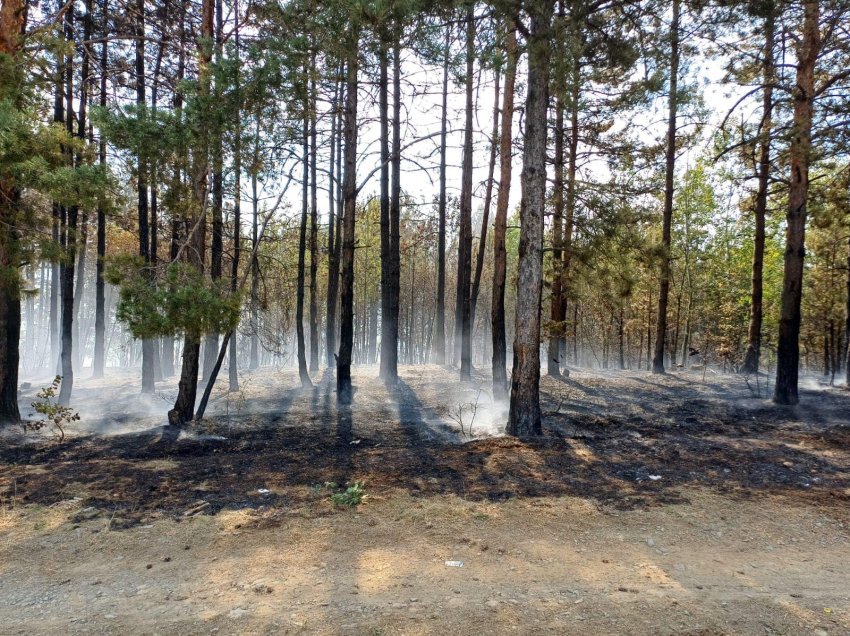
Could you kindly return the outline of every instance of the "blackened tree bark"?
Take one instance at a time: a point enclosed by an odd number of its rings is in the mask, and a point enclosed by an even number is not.
[[[97,255],[95,297],[95,330],[94,339],[93,378],[102,378],[104,374],[105,362],[105,296],[104,263],[106,248],[106,216],[104,206],[98,206],[97,211],[96,249]],[[102,110],[106,108],[107,102],[108,37],[109,29],[108,0],[103,0],[100,30],[102,40],[100,55],[100,69],[99,104]],[[98,154],[99,163],[103,168],[106,163],[106,144],[104,136],[101,132],[99,141]]]
[[[16,226],[20,193],[13,179],[3,174],[0,180],[0,224],[4,228],[0,233],[0,270],[3,274],[0,284],[0,424],[18,423],[20,419],[17,397],[20,350],[21,313],[20,282],[18,269],[20,258],[19,231]],[[26,26],[27,8],[25,0],[3,0],[0,6],[0,53],[15,61],[20,54],[22,43],[21,35]],[[10,74],[4,74],[0,79],[0,93],[13,99],[20,99],[20,91],[8,84],[10,80],[13,84],[19,80]]]
[[[249,363],[249,370],[256,370],[259,365],[259,258],[258,254],[259,202],[257,168],[259,162],[260,128],[260,115],[258,111],[255,118],[255,131],[253,141],[253,158],[251,172],[252,206],[252,241],[250,307],[251,322],[251,333]]]
[[[307,71],[305,67],[304,78],[304,84],[305,96],[303,106],[303,130],[302,149],[303,155],[302,210],[299,234],[297,273],[296,308],[297,361],[301,383],[304,388],[313,387],[307,367],[304,328],[305,262],[306,258],[306,238],[309,209],[308,201],[309,183],[309,104],[306,96],[307,86]]]
[[[78,210],[77,206],[73,205],[67,208],[64,260],[61,282],[61,373],[62,379],[58,399],[59,405],[69,406],[74,380],[72,349],[73,345],[74,287]],[[69,136],[74,135],[73,90],[73,43],[75,39],[75,9],[71,5],[65,12],[64,20],[65,38],[72,52],[66,55],[64,67],[65,74],[66,120],[66,128]],[[73,152],[69,148],[67,152],[69,165],[74,166]]]
[[[212,117],[213,129],[211,133],[212,153],[211,228],[210,261],[210,275],[214,285],[221,280],[223,269],[223,142],[222,138],[223,132],[218,117]],[[208,380],[216,363],[219,348],[219,333],[210,333],[205,337],[202,379]],[[214,49],[216,64],[221,62],[223,42],[223,13],[222,0],[215,0],[215,45]],[[217,80],[214,89],[217,101],[222,92],[220,84]]]
[[[451,36],[451,26],[447,26],[446,31],[444,48],[442,94],[441,127],[438,210],[438,246],[437,289],[435,327],[435,333],[432,347],[434,362],[438,364],[445,364],[445,275],[446,237],[446,162],[447,142],[448,82]]]
[[[672,17],[670,37],[670,59],[668,109],[668,126],[666,144],[665,188],[662,227],[662,252],[660,274],[659,297],[655,346],[652,368],[653,373],[660,374],[665,373],[665,354],[667,323],[667,312],[671,273],[671,230],[673,209],[676,148],[676,128],[678,101],[679,41],[680,0],[672,0]]]
[[[553,218],[552,239],[552,278],[550,308],[550,319],[551,323],[548,343],[547,360],[547,374],[553,377],[560,377],[561,355],[563,335],[564,309],[562,301],[563,255],[564,179],[564,102],[560,92],[563,87],[557,86],[558,93],[555,98],[554,150]]]
[[[821,47],[821,36],[819,28],[820,7],[818,0],[809,0],[803,3],[804,17],[801,41],[798,46],[798,57],[795,86],[793,92],[794,105],[792,135],[789,151],[790,163],[790,180],[786,218],[786,246],[784,258],[784,272],[777,353],[777,373],[774,397],[776,403],[789,405],[798,404],[799,340],[808,191],[809,182],[808,173],[811,150],[812,123],[815,94],[815,67]]]
[[[336,223],[335,212],[336,204],[335,197],[336,185],[335,181],[336,142],[339,131],[337,125],[341,86],[341,80],[338,76],[335,80],[335,88],[331,111],[330,156],[328,173],[329,177],[328,195],[329,203],[328,241],[327,245],[328,259],[328,272],[326,302],[326,364],[328,369],[334,368],[334,357],[336,353],[336,316],[339,276],[339,263],[337,257],[336,245],[339,241],[336,232]]]
[[[392,177],[390,195],[390,226],[389,311],[388,346],[386,350],[382,341],[382,363],[386,354],[386,364],[384,368],[384,381],[392,386],[398,379],[399,314],[400,298],[400,213],[401,197],[400,174],[401,152],[401,85],[400,46],[401,28],[397,25],[393,47],[393,91],[392,148],[391,157]]]
[[[380,322],[381,342],[380,378],[387,380],[388,351],[392,345],[390,341],[390,300],[391,292],[390,255],[392,247],[390,233],[390,167],[389,144],[389,80],[388,76],[389,58],[387,38],[385,30],[381,28],[378,55],[379,72],[378,91],[380,130],[380,214],[379,219],[380,241],[380,272],[381,318]]]
[[[770,158],[772,123],[774,67],[775,11],[773,6],[769,4],[764,21],[764,33],[765,39],[762,64],[763,86],[763,103],[759,145],[758,186],[754,210],[755,231],[754,236],[754,248],[752,268],[751,308],[748,332],[748,344],[742,369],[742,373],[757,373],[759,369],[762,324],[763,320],[763,270],[765,247],[765,222],[770,174]]]
[[[459,220],[457,295],[456,307],[455,350],[460,360],[460,380],[467,380],[471,378],[471,278],[472,227],[471,223],[472,209],[473,133],[473,99],[475,44],[474,3],[470,3],[467,8],[466,23],[466,71],[465,86],[466,90],[464,142]]]
[[[311,57],[310,86],[309,104],[310,108],[310,178],[311,196],[310,219],[310,299],[309,312],[310,334],[310,361],[309,366],[310,372],[314,374],[318,371],[319,351],[319,319],[317,277],[318,271],[318,216],[317,183],[317,96],[315,72],[316,57],[314,52]]]
[[[504,304],[506,277],[506,251],[505,242],[510,191],[512,152],[512,128],[516,71],[518,52],[515,27],[510,23],[507,27],[505,82],[502,99],[502,118],[499,153],[500,171],[493,239],[494,265],[491,305],[493,394],[495,399],[504,399],[507,394],[505,310]]]
[[[357,117],[357,102],[359,57],[358,47],[360,27],[355,23],[350,26],[350,35],[348,46],[346,76],[346,87],[344,132],[345,136],[345,172],[343,189],[344,213],[341,258],[342,273],[341,280],[340,346],[337,361],[337,401],[342,404],[350,404],[352,399],[351,365],[353,337],[354,266],[356,187]]]
[[[528,7],[530,22],[528,41],[528,71],[523,159],[522,187],[516,316],[509,416],[506,433],[520,438],[542,434],[541,413],[539,399],[540,358],[540,310],[542,291],[543,236],[546,182],[547,121],[551,31],[554,4],[553,0],[533,0]]]

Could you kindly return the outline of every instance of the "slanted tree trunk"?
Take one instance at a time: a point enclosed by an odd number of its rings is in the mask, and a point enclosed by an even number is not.
[[[777,353],[777,373],[774,397],[776,403],[789,405],[798,404],[799,340],[808,191],[808,173],[811,148],[811,137],[815,92],[815,67],[821,47],[821,37],[819,29],[819,0],[808,0],[803,3],[804,19],[801,42],[799,46],[795,87],[793,92],[794,106],[792,134],[789,151],[790,167],[784,272]]]
[[[757,373],[759,369],[762,324],[763,320],[763,270],[765,247],[765,222],[770,174],[770,158],[773,100],[775,20],[774,9],[770,7],[764,23],[765,40],[762,66],[764,87],[763,92],[763,105],[760,138],[758,177],[758,186],[754,210],[755,231],[754,236],[754,249],[752,265],[751,308],[748,332],[748,345],[741,371],[748,374]]]
[[[445,364],[445,306],[446,206],[446,164],[447,142],[448,83],[451,37],[451,25],[446,27],[444,48],[442,93],[440,153],[438,210],[438,238],[436,307],[435,326],[435,332],[432,345],[433,359],[436,364]]]
[[[493,238],[494,267],[491,302],[493,395],[495,399],[504,399],[507,394],[505,311],[504,305],[506,278],[506,248],[505,243],[510,190],[512,151],[512,128],[516,71],[518,52],[515,27],[510,23],[507,27],[507,39],[506,44],[507,58],[504,89],[502,99],[502,118],[499,153],[500,173]]]
[[[546,185],[547,114],[550,60],[551,28],[554,6],[553,0],[541,0],[529,8],[530,24],[528,40],[528,66],[523,159],[522,188],[516,315],[509,415],[506,432],[520,438],[542,434],[541,413],[539,399],[540,358],[540,310],[542,291],[543,237]]]
[[[466,94],[464,142],[459,220],[458,261],[455,343],[456,359],[459,352],[460,364],[460,380],[469,380],[471,376],[471,276],[472,228],[471,224],[472,208],[473,134],[473,99],[475,40],[474,3],[470,3],[467,10],[466,21]]]
[[[356,182],[357,126],[357,101],[359,60],[358,56],[359,32],[359,25],[352,23],[350,36],[346,74],[346,104],[344,125],[345,133],[345,172],[343,189],[344,209],[343,232],[341,254],[341,293],[340,344],[337,362],[337,401],[343,405],[352,403],[351,363],[353,344],[354,261],[355,236]]]
[[[494,79],[494,93],[493,126],[491,136],[490,153],[480,234],[472,285],[470,304],[470,316],[471,328],[474,329],[477,304],[486,249],[486,237],[488,229],[494,182],[494,176],[498,145],[499,115],[500,73],[497,68]]]
[[[665,350],[667,326],[667,313],[671,273],[671,231],[673,208],[676,147],[676,127],[678,100],[679,36],[680,0],[672,0],[671,48],[668,106],[668,126],[666,144],[666,162],[664,203],[662,225],[662,255],[661,259],[658,315],[656,323],[656,338],[652,368],[654,374],[665,374]]]

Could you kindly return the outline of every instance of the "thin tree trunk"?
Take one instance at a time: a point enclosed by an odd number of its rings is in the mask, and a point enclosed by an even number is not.
[[[547,360],[547,374],[553,377],[560,377],[561,355],[564,323],[562,282],[564,265],[563,255],[564,177],[564,106],[563,99],[559,93],[555,98],[554,151],[553,219],[552,242],[552,281],[550,307],[550,319],[551,323],[548,343]]]
[[[671,231],[673,208],[676,147],[676,127],[678,99],[679,45],[680,0],[672,0],[671,48],[668,106],[668,126],[666,144],[666,162],[664,204],[662,224],[662,256],[661,260],[658,314],[656,325],[656,338],[652,369],[655,374],[665,374],[665,349],[667,325],[667,313],[671,271]]]
[[[302,149],[303,153],[302,210],[299,234],[297,274],[296,320],[297,358],[300,380],[303,388],[313,387],[307,367],[304,328],[304,309],[306,242],[306,237],[309,209],[308,202],[309,180],[309,123],[310,123],[308,99],[306,95],[304,100]],[[304,78],[305,82],[305,94],[307,89],[307,69],[305,68]]]
[[[495,399],[504,399],[507,394],[505,309],[504,305],[506,278],[506,247],[505,243],[510,192],[512,153],[512,128],[516,71],[518,52],[515,26],[508,23],[506,44],[507,58],[504,89],[502,99],[502,118],[499,153],[500,173],[494,225],[493,248],[494,257],[491,308],[492,363],[493,395]]]
[[[256,122],[253,155],[253,163],[251,171],[252,205],[252,247],[251,270],[251,289],[250,293],[251,303],[251,333],[249,369],[256,370],[259,366],[259,262],[258,239],[259,201],[257,170],[259,163],[260,121],[260,114],[256,113]]]
[[[242,167],[241,152],[242,144],[240,77],[241,70],[240,53],[240,34],[239,29],[240,17],[238,0],[234,0],[234,34],[236,73],[235,87],[236,99],[236,111],[233,123],[235,130],[234,155],[234,205],[233,228],[233,257],[231,267],[231,293],[236,294],[241,253],[241,187]],[[238,367],[237,336],[235,331],[229,339],[229,391],[234,392],[239,390]]]
[[[357,128],[357,106],[359,55],[359,25],[352,24],[350,38],[346,74],[345,142],[345,173],[343,189],[344,205],[344,214],[341,259],[342,270],[340,332],[340,344],[337,362],[337,401],[343,405],[350,404],[352,399],[351,362],[353,343],[354,260],[355,236]]]
[[[97,247],[95,302],[95,331],[93,365],[93,378],[102,378],[105,370],[105,282],[104,278],[105,266],[104,262],[106,249],[106,219],[104,206],[97,206]],[[103,39],[100,58],[100,80],[99,103],[101,109],[105,109],[107,104],[107,88],[108,38],[108,0],[104,0],[102,4],[103,10],[100,34]],[[101,130],[99,142],[99,165],[104,169],[106,162],[106,144],[104,135]]]
[[[465,123],[461,192],[459,213],[460,223],[458,246],[458,263],[455,342],[456,359],[459,352],[460,361],[460,380],[467,380],[471,379],[471,268],[472,234],[471,219],[472,211],[473,133],[473,97],[475,45],[474,3],[470,3],[467,10],[466,23],[466,90]]]
[[[486,251],[486,237],[488,229],[494,182],[494,176],[498,145],[499,117],[500,73],[497,68],[494,79],[494,94],[493,125],[491,137],[490,154],[488,169],[488,175],[485,193],[480,235],[472,286],[470,304],[470,322],[474,330],[475,319],[481,279]]]
[[[763,270],[765,247],[765,223],[770,173],[770,140],[772,129],[774,58],[775,17],[772,6],[764,22],[765,46],[763,56],[763,108],[760,135],[760,150],[758,176],[758,185],[754,213],[755,228],[752,270],[751,309],[748,333],[748,344],[742,369],[742,373],[758,373],[759,365],[763,316]]]
[[[808,173],[811,148],[811,136],[814,105],[815,65],[821,48],[821,38],[819,28],[819,1],[809,0],[804,3],[804,22],[797,69],[794,93],[793,133],[789,149],[790,163],[790,182],[788,198],[786,241],[777,356],[777,374],[775,386],[774,401],[780,404],[798,404],[799,341],[808,191]]]
[[[512,373],[510,406],[506,433],[518,437],[525,437],[542,434],[542,427],[539,394],[540,362],[540,313],[542,289],[543,236],[546,187],[547,120],[551,33],[554,0],[543,0],[530,8],[530,25],[528,41],[528,73],[525,115],[526,121],[524,140],[518,273],[513,369]]]
[[[336,316],[337,294],[339,278],[339,265],[336,257],[335,208],[335,161],[336,139],[338,134],[337,125],[337,111],[339,107],[341,83],[339,78],[335,78],[335,87],[331,111],[330,156],[328,173],[329,177],[328,193],[329,203],[328,213],[329,217],[327,250],[328,254],[328,270],[326,308],[326,331],[325,335],[326,347],[326,365],[329,370],[334,367],[334,356],[336,352]]]
[[[199,272],[203,273],[206,225],[206,210],[207,174],[209,162],[209,131],[206,117],[200,116],[197,130],[198,146],[193,156],[193,181],[192,196],[193,218],[189,219],[190,234],[187,238],[188,244],[184,253],[187,259]],[[185,336],[182,358],[181,376],[178,385],[178,393],[174,407],[168,414],[169,424],[174,425],[185,425],[193,419],[198,377],[198,367],[200,351],[200,334],[190,330]],[[211,58],[208,47],[202,42],[199,48],[199,89],[202,104],[209,97],[210,85],[210,66]],[[201,37],[208,42],[213,37],[213,0],[202,0]]]
[[[388,340],[386,344],[382,341],[381,348],[382,363],[385,358],[384,381],[390,385],[394,385],[398,379],[399,316],[400,298],[400,199],[401,195],[400,174],[401,152],[401,78],[400,45],[401,29],[397,26],[393,46],[393,97],[392,146],[390,158],[392,171],[390,191],[390,205],[389,214],[390,218],[389,291],[389,317]]]
[[[389,361],[389,351],[393,345],[390,341],[391,268],[390,257],[391,252],[390,219],[390,188],[389,113],[388,97],[389,91],[388,69],[389,61],[386,34],[382,29],[378,53],[379,74],[378,89],[380,132],[380,215],[379,219],[380,241],[380,278],[381,316],[381,357],[379,374],[382,379],[387,380]]]
[[[438,230],[437,281],[435,331],[434,339],[432,345],[435,364],[445,364],[445,290],[446,256],[446,175],[448,88],[448,83],[451,37],[451,26],[447,24],[445,38],[443,68],[441,123],[438,213]]]

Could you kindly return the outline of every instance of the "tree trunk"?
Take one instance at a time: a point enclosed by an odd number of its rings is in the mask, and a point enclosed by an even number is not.
[[[309,312],[310,334],[310,356],[309,369],[312,374],[317,373],[319,364],[319,318],[317,281],[318,267],[318,212],[317,189],[317,95],[315,73],[316,56],[313,52],[311,59],[310,88],[310,150],[311,196],[310,219],[310,297]]]
[[[799,340],[808,191],[808,178],[814,98],[815,68],[821,45],[819,26],[819,0],[809,0],[804,3],[804,24],[798,59],[794,96],[793,132],[789,149],[790,163],[790,182],[788,198],[786,241],[777,356],[777,373],[774,397],[775,403],[791,405],[798,403]]]
[[[257,168],[259,163],[260,125],[260,114],[256,113],[256,122],[253,153],[253,160],[251,172],[252,204],[252,242],[250,308],[251,322],[249,369],[256,370],[259,366],[259,252],[258,239],[259,203]]]
[[[390,189],[390,232],[389,303],[389,318],[388,341],[385,347],[383,340],[381,347],[382,363],[386,357],[383,380],[389,385],[394,385],[398,379],[398,356],[400,289],[400,207],[401,187],[400,183],[401,141],[401,98],[400,27],[397,27],[393,47],[393,95],[392,146],[390,158],[392,170],[392,179]]]
[[[466,23],[466,93],[464,141],[459,219],[458,262],[455,344],[455,350],[457,356],[459,339],[460,377],[461,381],[471,379],[471,268],[472,234],[471,219],[472,211],[473,135],[473,97],[475,45],[474,3],[470,3],[467,10]]]
[[[231,267],[231,293],[236,294],[238,285],[238,279],[241,251],[241,179],[242,175],[241,144],[242,139],[241,112],[240,75],[241,71],[240,54],[240,37],[239,28],[240,18],[238,1],[234,1],[234,34],[236,73],[235,88],[237,109],[233,123],[235,130],[234,155],[234,205],[233,228],[233,257]],[[233,331],[229,339],[229,391],[234,392],[239,390],[237,341],[237,332]]]
[[[505,243],[510,192],[512,153],[512,128],[516,71],[518,52],[515,27],[510,23],[507,27],[507,60],[502,101],[502,118],[499,153],[500,173],[494,225],[493,248],[494,257],[491,308],[492,363],[493,393],[494,399],[504,399],[507,394],[505,310],[504,306],[506,277],[506,248]]]
[[[742,369],[743,374],[757,373],[759,369],[760,348],[763,317],[763,270],[765,246],[765,223],[770,173],[770,140],[772,125],[774,66],[774,52],[775,22],[774,9],[770,8],[764,24],[765,42],[763,65],[763,108],[760,135],[760,145],[758,179],[758,187],[754,211],[755,230],[752,269],[751,308],[748,336],[748,344]]]
[[[446,175],[448,87],[451,34],[451,26],[447,24],[445,38],[443,68],[441,123],[438,212],[438,250],[435,331],[432,347],[435,364],[445,364],[445,287],[446,243]]]
[[[388,66],[389,62],[386,34],[382,28],[380,36],[381,40],[378,52],[379,73],[378,90],[380,133],[380,215],[379,219],[380,239],[381,350],[380,368],[379,372],[381,379],[387,381],[389,361],[389,352],[392,346],[390,333],[391,327],[390,307],[391,301],[391,271],[390,255],[392,250],[390,231],[390,188],[389,113],[388,97],[389,91]]]
[[[659,297],[655,347],[652,365],[653,374],[665,374],[665,349],[667,325],[667,312],[671,272],[671,231],[673,208],[676,147],[676,127],[678,100],[677,92],[679,64],[679,32],[680,0],[672,0],[671,48],[668,106],[668,126],[666,144],[666,164],[664,202],[662,226],[662,255],[660,273]]]
[[[209,132],[207,118],[203,116],[198,118],[197,139],[197,147],[193,155],[193,177],[192,200],[193,215],[189,220],[190,233],[187,237],[188,246],[184,253],[189,263],[193,265],[199,272],[203,272],[206,228],[206,212],[205,207],[207,187],[207,174],[209,162]],[[174,407],[168,414],[169,424],[174,425],[185,425],[193,419],[197,388],[200,347],[200,334],[190,331],[185,334],[182,361],[181,375],[178,385],[178,393]],[[206,43],[213,37],[213,0],[202,0],[201,37],[202,41],[199,47],[199,92],[203,102],[209,97],[210,85],[210,68],[211,56]]]
[[[334,194],[337,187],[335,176],[336,154],[336,141],[340,133],[337,125],[341,91],[342,87],[341,78],[337,77],[335,81],[335,89],[331,112],[331,122],[329,176],[329,185],[328,189],[329,203],[328,246],[328,273],[326,307],[326,363],[328,369],[332,369],[334,365],[334,357],[336,353],[336,316],[338,295],[339,273],[339,266],[337,246],[339,242],[335,226],[338,221],[335,217],[335,208],[336,204]]]
[[[105,282],[104,278],[105,266],[104,262],[106,249],[106,222],[105,209],[99,205],[97,211],[96,249],[97,253],[95,299],[95,334],[94,339],[93,378],[103,378],[105,365]],[[107,102],[108,37],[108,2],[104,1],[102,5],[103,9],[100,34],[103,39],[100,55],[100,73],[99,104],[102,110],[106,108]],[[106,165],[106,144],[104,135],[101,131],[99,142],[99,163],[102,168]]]
[[[493,187],[498,144],[499,116],[500,74],[497,68],[494,79],[494,93],[493,126],[491,136],[490,155],[488,169],[488,175],[484,201],[481,229],[472,286],[470,304],[470,318],[471,328],[474,329],[477,303],[486,251],[486,237],[488,229]]]
[[[346,73],[345,144],[345,172],[343,189],[344,205],[344,214],[341,256],[342,273],[341,290],[340,344],[337,362],[337,401],[343,405],[350,404],[352,399],[351,362],[353,343],[354,260],[355,234],[357,131],[357,105],[359,54],[358,50],[359,38],[359,25],[352,24],[350,38]]]
[[[302,193],[302,210],[299,234],[297,276],[296,319],[297,357],[300,380],[303,388],[313,387],[307,367],[304,328],[304,308],[306,244],[306,237],[308,216],[309,162],[309,109],[308,100],[305,96],[304,102],[303,125],[303,170]],[[307,69],[305,68],[304,78],[305,82],[305,93],[307,89]]]
[[[553,220],[552,243],[552,281],[550,307],[550,318],[551,324],[549,336],[547,356],[547,374],[553,377],[560,377],[561,356],[564,318],[563,305],[563,291],[562,282],[564,265],[563,260],[563,242],[564,188],[564,106],[562,97],[559,93],[555,98],[554,151]]]
[[[69,206],[66,211],[65,264],[62,268],[61,291],[61,372],[62,380],[58,397],[58,404],[65,406],[69,405],[74,381],[72,350],[73,345],[74,287],[78,210],[77,206]],[[74,116],[73,111],[73,52],[66,57],[65,64],[66,129],[69,135],[73,135]],[[72,49],[75,38],[74,25],[75,11],[72,5],[65,13],[65,38],[67,43],[71,43]],[[68,164],[73,167],[74,161],[73,151],[67,150]]]
[[[542,434],[541,412],[539,398],[540,358],[540,311],[542,288],[543,237],[546,185],[547,120],[551,29],[554,0],[545,0],[534,4],[529,11],[531,24],[529,29],[527,90],[525,114],[526,122],[524,138],[521,209],[516,316],[515,323],[514,355],[509,416],[506,432],[519,438]]]

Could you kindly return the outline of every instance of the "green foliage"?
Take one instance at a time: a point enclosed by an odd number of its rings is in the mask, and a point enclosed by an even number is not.
[[[24,423],[25,427],[34,430],[39,430],[45,426],[53,428],[58,432],[60,442],[64,440],[65,428],[72,423],[80,420],[80,415],[68,406],[64,406],[55,401],[63,377],[57,375],[50,386],[42,388],[36,395],[36,401],[31,404],[35,412],[41,415],[41,419]]]
[[[110,282],[120,286],[120,294],[116,316],[127,325],[135,338],[150,338],[182,334],[188,334],[196,337],[208,333],[226,333],[234,329],[238,321],[241,308],[241,295],[230,292],[224,283],[217,284],[203,276],[197,269],[186,263],[173,263],[168,266],[161,281],[153,281],[153,271],[137,256],[110,259],[106,275]]]
[[[360,482],[356,482],[348,487],[345,491],[331,494],[330,498],[333,503],[338,506],[351,508],[363,503],[368,496],[365,491],[363,484]]]

